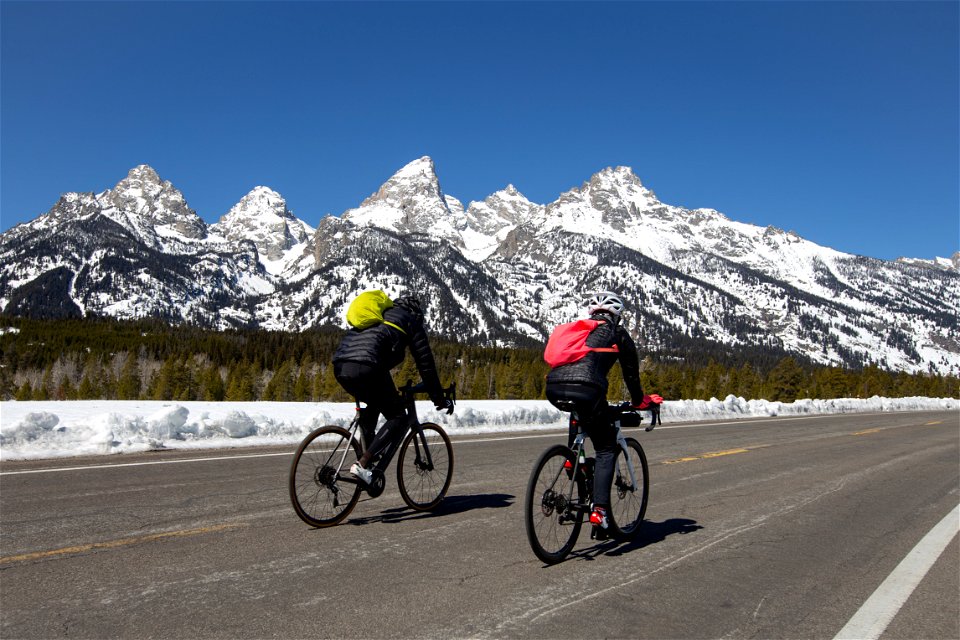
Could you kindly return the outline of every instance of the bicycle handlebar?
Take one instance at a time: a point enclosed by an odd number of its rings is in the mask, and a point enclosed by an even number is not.
[[[651,415],[650,424],[645,427],[645,431],[649,432],[653,430],[657,424],[661,424],[659,409],[659,404],[655,403],[644,409],[641,409],[632,405],[628,402],[624,402],[617,404],[610,404],[609,409],[611,413],[621,415],[633,415],[637,417],[637,424],[632,426],[638,426],[643,421],[639,411],[649,411]]]
[[[406,384],[398,388],[399,392],[404,395],[414,396],[416,394],[428,393],[425,383],[421,381],[415,385],[411,382],[413,381],[408,379]],[[456,402],[456,383],[453,383],[449,386],[442,389],[444,396]]]

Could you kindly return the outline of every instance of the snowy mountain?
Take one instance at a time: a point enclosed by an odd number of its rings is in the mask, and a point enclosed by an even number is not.
[[[289,264],[304,252],[315,231],[311,226],[295,217],[280,194],[266,187],[257,186],[216,223],[210,226],[209,232],[237,245],[245,240],[253,242],[266,269],[273,275],[282,273]]]
[[[113,188],[100,194],[68,192],[48,212],[0,235],[0,308],[6,314],[62,317],[92,314],[126,318],[149,316],[216,327],[245,326],[297,330],[328,324],[342,327],[345,307],[360,290],[414,291],[428,302],[431,331],[462,340],[503,343],[544,339],[554,324],[577,316],[582,293],[602,288],[620,291],[635,307],[625,320],[644,350],[712,343],[731,349],[759,347],[795,353],[822,363],[855,366],[873,362],[895,370],[960,373],[960,253],[950,259],[885,261],[845,254],[775,228],[739,223],[712,209],[691,210],[665,204],[627,167],[606,168],[546,205],[530,202],[512,185],[468,206],[443,191],[433,161],[427,156],[407,164],[355,209],[322,219],[316,231],[294,215],[278,192],[257,186],[215,224],[207,226],[173,186],[142,164]]]

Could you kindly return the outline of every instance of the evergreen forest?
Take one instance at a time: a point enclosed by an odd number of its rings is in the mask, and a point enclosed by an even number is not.
[[[0,316],[0,398],[22,400],[145,399],[191,401],[350,401],[334,379],[331,360],[343,331],[332,328],[313,329],[297,333],[260,330],[215,331],[187,326],[174,327],[157,320],[123,322],[110,319],[38,320]],[[804,359],[772,351],[731,352],[730,348],[706,343],[667,353],[641,354],[641,380],[645,391],[658,393],[668,400],[723,398],[730,394],[747,398],[789,402],[801,398],[873,397],[960,397],[960,378],[891,372],[872,365],[853,370],[815,365]],[[542,345],[501,347],[459,344],[448,340],[431,339],[442,384],[456,383],[458,399],[543,399],[547,366],[542,359]],[[617,366],[610,374],[610,401],[628,398]],[[393,374],[398,383],[419,378],[410,356]]]

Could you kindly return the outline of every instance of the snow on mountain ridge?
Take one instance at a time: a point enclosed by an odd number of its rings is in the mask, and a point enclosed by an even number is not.
[[[128,175],[113,188],[98,195],[97,199],[105,215],[109,215],[123,225],[145,237],[176,236],[191,240],[200,240],[206,237],[207,225],[187,204],[183,194],[168,181],[162,180],[154,169],[147,165],[139,165],[129,171]]]
[[[441,189],[432,158],[424,156],[407,164],[389,178],[378,190],[363,201],[359,207],[344,212],[340,217],[358,226],[374,226],[399,232],[426,232],[439,222],[446,221],[446,226],[453,230],[449,220],[452,211]]]
[[[462,241],[468,258],[478,262],[487,258],[499,248],[510,232],[518,226],[524,224],[541,215],[543,207],[530,201],[512,184],[490,195],[482,201],[472,201],[465,212],[465,223],[461,228]]]
[[[246,195],[217,222],[209,227],[210,232],[234,244],[250,240],[256,245],[262,261],[270,273],[281,273],[290,261],[297,258],[307,248],[314,232],[313,228],[295,216],[287,207],[285,199],[278,193],[267,187],[257,186]]]
[[[297,330],[325,324],[342,325],[342,309],[351,295],[364,288],[415,288],[431,303],[431,328],[444,335],[502,345],[523,338],[543,339],[551,325],[576,313],[577,296],[591,287],[621,290],[644,315],[628,324],[651,350],[683,337],[704,339],[730,346],[779,346],[826,363],[850,365],[873,360],[904,370],[960,371],[960,342],[955,319],[960,300],[957,272],[941,260],[893,263],[850,255],[808,241],[791,232],[734,221],[714,209],[687,209],[662,203],[627,166],[607,167],[547,205],[530,202],[513,184],[467,206],[443,191],[432,160],[425,156],[403,166],[357,208],[321,220],[316,231],[291,213],[281,195],[267,187],[255,187],[215,224],[206,227],[180,193],[145,164],[135,168],[115,188],[101,193],[66,193],[49,212],[0,236],[0,309],[21,314],[35,300],[54,301],[57,314],[99,313],[124,318],[153,315],[191,322]]]

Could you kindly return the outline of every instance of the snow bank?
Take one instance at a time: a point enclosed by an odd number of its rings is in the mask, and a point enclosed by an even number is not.
[[[47,402],[0,402],[0,459],[29,459],[132,452],[162,449],[207,449],[296,443],[313,429],[326,424],[348,425],[354,414],[353,403],[285,403],[273,402],[239,403],[136,401],[51,401]],[[743,399],[731,395],[723,400],[685,400],[664,402],[661,415],[665,422],[720,420],[756,417],[929,410],[958,410],[960,403],[956,399],[898,398],[803,400],[787,403]],[[417,403],[421,419],[441,423],[452,435],[565,428],[565,417],[544,400],[459,402],[455,415],[438,414],[429,403]]]

